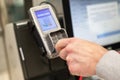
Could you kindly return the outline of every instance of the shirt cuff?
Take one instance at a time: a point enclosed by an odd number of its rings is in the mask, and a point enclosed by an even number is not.
[[[120,78],[120,54],[117,54],[119,53],[113,50],[110,51],[108,51],[100,60],[96,66],[96,74],[100,77],[105,79],[106,80],[119,80]]]

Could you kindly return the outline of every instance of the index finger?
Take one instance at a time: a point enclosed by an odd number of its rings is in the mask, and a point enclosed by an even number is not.
[[[70,38],[63,38],[65,39],[61,39],[56,43],[55,47],[58,52],[59,52],[68,45],[68,44],[70,40]]]

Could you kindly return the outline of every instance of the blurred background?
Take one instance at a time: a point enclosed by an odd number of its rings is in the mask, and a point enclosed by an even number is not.
[[[5,0],[7,6],[5,7],[7,7],[7,11],[9,15],[8,14],[8,18],[9,22],[12,22],[24,19],[25,17],[24,5],[24,1],[22,0]]]

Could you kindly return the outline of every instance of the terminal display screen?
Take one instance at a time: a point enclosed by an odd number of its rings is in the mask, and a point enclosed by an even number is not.
[[[48,8],[46,9],[35,11],[35,14],[39,23],[40,27],[42,30],[42,31],[46,31],[51,30],[55,28],[57,28],[57,26],[54,20],[54,19],[51,14]]]

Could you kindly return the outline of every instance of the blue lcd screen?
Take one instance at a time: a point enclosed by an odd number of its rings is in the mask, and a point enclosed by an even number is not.
[[[40,27],[42,30],[42,31],[46,31],[56,28],[57,26],[48,8],[46,9],[35,11],[35,14],[39,23]]]

